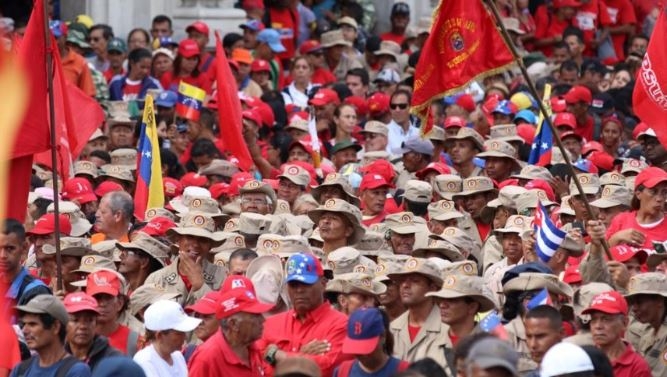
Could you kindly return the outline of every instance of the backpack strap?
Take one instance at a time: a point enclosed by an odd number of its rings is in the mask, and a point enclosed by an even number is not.
[[[78,359],[73,356],[70,355],[65,358],[60,366],[57,370],[55,377],[66,377],[67,373],[70,371],[73,366],[79,362],[80,362]]]
[[[128,334],[127,341],[127,356],[132,357],[136,354],[137,350],[137,345],[139,334],[134,331],[130,330]]]
[[[16,376],[19,377],[25,377],[26,373],[29,368],[35,357],[31,355],[31,357],[19,363],[17,367],[17,372]]]
[[[210,66],[214,59],[214,57],[210,55],[209,54],[207,59],[202,66],[202,72],[206,72]]]
[[[350,374],[353,365],[355,361],[356,360],[346,360],[341,363],[338,368],[336,377],[348,377]]]
[[[599,115],[595,114],[593,114],[594,126],[594,130],[593,139],[596,141],[600,140],[601,133],[602,127],[602,121]]]

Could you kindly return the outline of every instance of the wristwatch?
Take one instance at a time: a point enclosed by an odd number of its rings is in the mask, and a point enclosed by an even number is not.
[[[276,360],[275,356],[278,350],[278,346],[274,344],[270,344],[272,345],[269,345],[265,354],[265,359],[270,365],[275,366],[276,362]]]

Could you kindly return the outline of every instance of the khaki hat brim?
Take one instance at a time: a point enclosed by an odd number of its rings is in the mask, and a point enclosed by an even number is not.
[[[136,250],[141,251],[145,253],[149,256],[154,259],[164,267],[165,265],[164,258],[166,257],[160,257],[156,256],[153,252],[145,249],[134,244],[130,242],[117,242],[116,244],[116,248],[120,250]]]
[[[333,186],[337,186],[345,193],[346,197],[345,199],[352,204],[357,207],[359,207],[361,203],[359,198],[352,193],[346,190],[345,187],[340,184],[336,183],[331,183],[329,184],[324,183],[312,188],[310,193],[317,202],[320,202],[320,198],[321,192],[320,192],[324,187]]]
[[[572,299],[573,293],[573,289],[568,285],[560,281],[556,283],[550,281],[529,276],[522,276],[520,275],[506,283],[503,287],[503,293],[506,294],[513,291],[528,291],[546,288],[549,292],[566,296]]]
[[[176,235],[183,236],[187,236],[185,235],[200,237],[210,240],[214,243],[214,247],[220,246],[224,242],[224,238],[220,236],[203,229],[194,227],[178,227],[167,230],[167,236],[172,236]]]
[[[413,251],[411,255],[414,257],[422,258],[429,252],[434,252],[440,254],[450,261],[455,262],[464,260],[464,256],[457,251],[444,248],[431,248],[425,247],[427,248],[420,248]]]
[[[452,197],[454,198],[458,196],[468,196],[480,193],[487,192],[496,192],[496,194],[498,190],[494,188],[493,189],[473,190],[468,191],[464,191],[457,193],[453,194]]]
[[[447,140],[471,140],[474,144],[480,151],[484,151],[484,145],[474,138],[474,137],[468,135],[460,137],[456,136],[452,136],[447,138]]]
[[[491,310],[496,307],[495,303],[489,298],[481,294],[476,294],[464,293],[448,289],[443,288],[438,291],[426,293],[425,297],[433,297],[447,299],[453,299],[465,297],[470,298],[474,300],[480,304],[479,312],[486,312]]]
[[[434,282],[439,286],[442,286],[443,282],[444,282],[442,278],[442,277],[415,270],[416,271],[404,271],[396,272],[389,274],[385,275],[390,279],[394,280],[394,278],[399,277],[403,275],[414,274],[418,274],[428,278],[429,279]]]
[[[350,47],[353,45],[349,42],[344,40],[336,40],[338,41],[333,41],[328,43],[322,44],[321,43],[321,48],[328,48],[336,46],[341,46]]]
[[[605,198],[601,198],[589,203],[591,204],[589,205],[599,208],[604,208],[602,209],[610,208],[621,205],[625,204],[621,203],[611,200]]]
[[[454,219],[460,219],[464,217],[464,215],[459,212],[446,212],[448,213],[444,213],[437,216],[432,217],[433,220],[440,221],[446,221]]]
[[[625,295],[623,296],[627,299],[625,300],[630,300],[640,295],[656,295],[661,296],[667,298],[667,292],[662,291],[644,290],[645,291],[640,291]]]
[[[328,212],[343,214],[353,225],[354,229],[354,233],[348,240],[348,244],[356,244],[362,239],[365,234],[365,228],[359,223],[358,219],[348,212],[329,209],[315,209],[308,212],[308,216],[315,224],[317,227],[319,220],[323,213]]]
[[[417,233],[417,227],[414,225],[408,225],[406,226],[402,226],[396,227],[388,226],[388,229],[395,233],[397,233],[403,235]]]

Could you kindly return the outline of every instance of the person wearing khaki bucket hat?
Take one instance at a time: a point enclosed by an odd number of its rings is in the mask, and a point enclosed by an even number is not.
[[[332,293],[336,293],[336,302],[340,311],[345,314],[349,315],[356,310],[360,308],[365,308],[374,307],[378,296],[386,292],[387,288],[385,284],[374,280],[372,275],[358,272],[351,272],[337,275],[331,280],[327,282],[325,292]]]
[[[485,160],[485,166],[484,171],[487,176],[497,182],[501,182],[509,178],[512,174],[520,171],[521,167],[519,161],[516,157],[516,149],[508,142],[500,140],[492,140],[484,141],[484,151],[477,154],[477,157]]]
[[[410,212],[400,212],[394,214],[388,215],[385,220],[388,229],[386,232],[385,237],[388,241],[389,245],[395,254],[411,255],[416,239],[416,234],[418,230],[414,220],[414,215]]]
[[[441,322],[440,311],[432,298],[425,295],[430,292],[436,292],[442,287],[443,281],[437,264],[431,260],[411,257],[405,260],[401,270],[387,275],[391,279],[400,285],[401,299],[407,310],[390,324],[390,330],[395,339],[394,350],[394,355],[400,359],[411,362],[429,357],[441,365],[447,365],[445,354],[441,348],[447,336],[447,326]]]
[[[341,199],[328,199],[324,204],[308,213],[309,218],[317,225],[324,243],[323,248],[325,255],[341,247],[354,245],[362,239],[366,229],[361,224],[361,212],[357,207]]]
[[[318,203],[323,204],[329,199],[343,199],[358,207],[360,206],[360,202],[359,197],[355,196],[354,191],[346,176],[338,173],[330,173],[325,178],[324,182],[316,187],[312,188],[311,193],[312,195]]]
[[[191,211],[183,215],[178,226],[169,230],[166,234],[174,239],[174,247],[178,247],[178,255],[171,264],[149,275],[144,284],[156,284],[165,286],[167,291],[180,293],[179,303],[189,305],[193,304],[211,290],[217,290],[226,277],[224,266],[218,266],[213,263],[214,254],[210,251],[215,247],[220,246],[224,241],[225,234],[215,232],[215,220],[207,213]]]
[[[169,260],[169,247],[156,239],[142,233],[137,233],[133,238],[131,242],[118,242],[114,245],[120,250],[120,264],[118,270],[125,278],[129,285],[129,290],[132,291],[143,285],[149,275],[165,266],[167,260]]]

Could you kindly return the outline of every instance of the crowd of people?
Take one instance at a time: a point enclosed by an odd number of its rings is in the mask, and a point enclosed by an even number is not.
[[[430,103],[430,118],[421,120],[410,114],[417,63],[431,32],[429,20],[413,20],[408,3],[391,1],[390,30],[375,29],[377,0],[241,0],[248,20],[222,36],[222,44],[237,86],[242,109],[242,135],[254,166],[245,170],[225,145],[229,137],[221,131],[228,109],[218,107],[213,31],[201,20],[186,27],[187,38],[176,40],[169,16],[155,15],[149,29],[139,27],[124,36],[84,15],[61,21],[51,12],[50,30],[56,40],[66,79],[100,102],[107,115],[72,165],[72,176],[55,177],[46,166],[34,165],[25,219],[5,219],[0,230],[0,276],[6,300],[0,332],[0,376],[220,376],[345,377],[349,376],[498,377],[667,377],[667,150],[652,125],[641,122],[633,112],[631,92],[660,9],[656,0],[495,0],[503,21],[527,68],[529,78],[512,68],[472,82],[466,89]],[[136,216],[137,143],[142,131],[142,108],[147,95],[155,100],[165,203]],[[531,162],[531,150],[552,148],[536,142],[540,100],[549,105],[553,127],[565,149],[553,148],[547,165]],[[181,112],[183,82],[207,93],[197,113]],[[0,18],[0,28],[21,37],[28,20]],[[542,235],[547,226],[563,234],[561,240]],[[529,91],[528,78],[537,85],[536,96]]]

